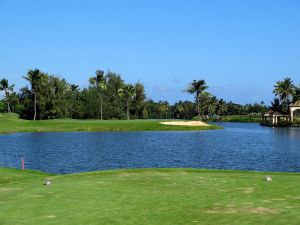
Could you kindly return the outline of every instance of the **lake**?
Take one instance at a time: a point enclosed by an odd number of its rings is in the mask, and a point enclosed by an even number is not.
[[[273,171],[300,172],[300,128],[278,128],[262,127],[257,124],[225,123],[217,123],[226,129],[222,130],[177,132],[77,132],[55,133],[21,133],[0,135],[0,167],[7,167],[20,168],[21,157],[25,157],[25,164],[26,168],[45,172],[62,174],[88,171],[133,168],[166,168],[170,167],[191,168],[226,169],[242,170]]]

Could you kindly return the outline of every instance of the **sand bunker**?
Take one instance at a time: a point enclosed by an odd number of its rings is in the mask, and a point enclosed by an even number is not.
[[[168,125],[186,126],[210,126],[210,125],[200,121],[186,121],[188,122],[182,121],[171,121],[169,122],[160,122],[161,124]]]

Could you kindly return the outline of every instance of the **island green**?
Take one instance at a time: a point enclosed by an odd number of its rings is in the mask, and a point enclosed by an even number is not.
[[[94,120],[83,120],[67,119],[45,120],[34,121],[19,119],[17,114],[0,114],[0,133],[30,132],[52,132],[75,131],[180,131],[203,130],[208,130],[221,129],[221,127],[215,125],[205,126],[184,126],[164,125],[159,123],[163,120]]]

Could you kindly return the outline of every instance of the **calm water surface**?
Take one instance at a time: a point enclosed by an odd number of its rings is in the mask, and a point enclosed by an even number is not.
[[[300,128],[276,128],[262,127],[256,124],[221,123],[225,130],[209,131],[175,132],[91,132],[47,133],[21,133],[5,135],[0,135],[0,166],[20,168],[21,156],[25,157],[26,168],[53,173],[71,173],[87,171],[127,168],[176,167],[227,169],[270,171],[279,171],[300,172]]]

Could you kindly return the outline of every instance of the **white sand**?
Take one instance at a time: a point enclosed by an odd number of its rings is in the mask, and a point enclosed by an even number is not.
[[[189,122],[181,121],[171,121],[169,122],[160,122],[161,124],[168,125],[186,126],[210,126],[210,125],[200,121],[187,121]]]

